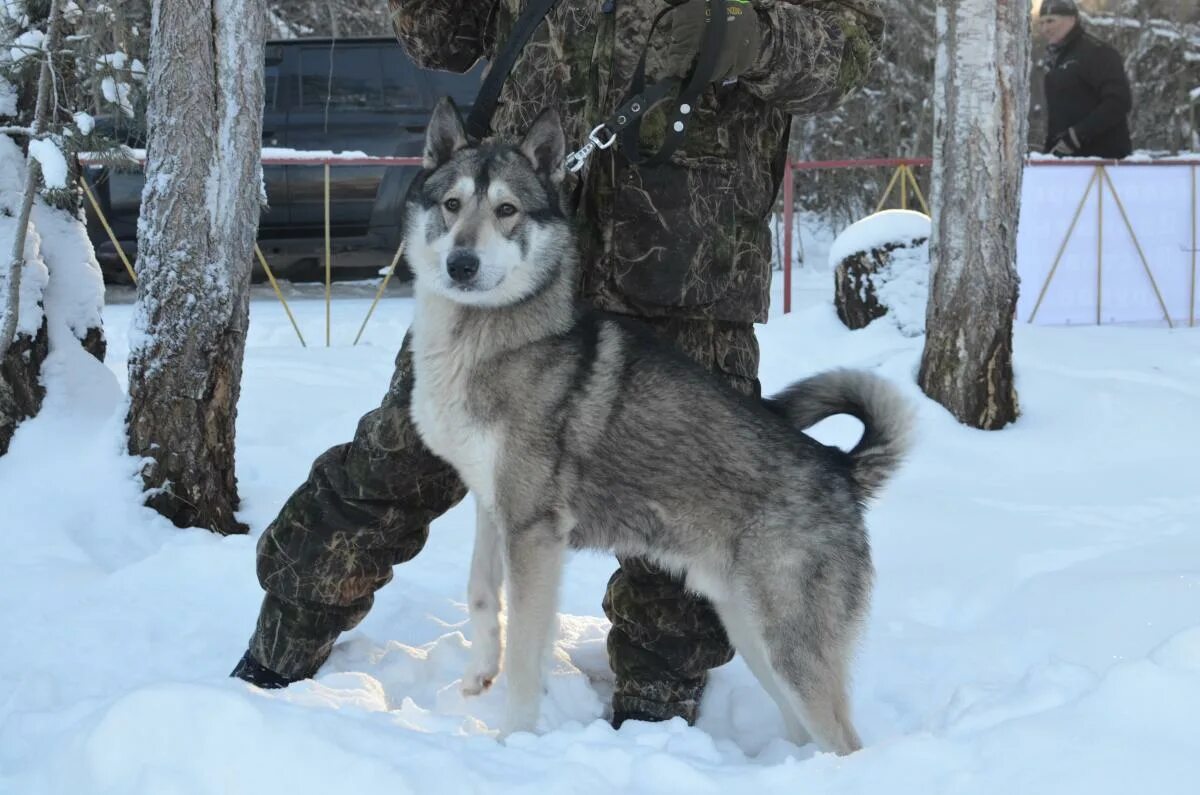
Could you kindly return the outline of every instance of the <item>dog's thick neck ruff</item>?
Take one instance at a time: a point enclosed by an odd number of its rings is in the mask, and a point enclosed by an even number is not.
[[[562,133],[556,117],[535,124],[520,146],[496,142],[469,148],[454,105],[443,102],[435,111],[427,137],[425,170],[414,183],[406,203],[407,254],[415,276],[416,311],[411,329],[415,379],[412,407],[414,422],[430,448],[453,464],[481,502],[490,503],[495,492],[495,457],[498,447],[497,432],[478,403],[489,393],[489,377],[503,357],[538,342],[568,333],[577,321],[576,286],[578,259],[573,233],[558,204],[553,162],[561,163]]]

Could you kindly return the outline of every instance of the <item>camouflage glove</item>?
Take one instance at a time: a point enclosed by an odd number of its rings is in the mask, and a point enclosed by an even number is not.
[[[754,64],[760,52],[760,35],[758,15],[748,0],[726,0],[727,20],[724,39],[718,58],[713,80],[719,82],[735,78]],[[667,70],[671,76],[684,77],[698,56],[708,21],[709,3],[704,0],[667,0],[675,8],[670,12],[671,36],[666,58]]]

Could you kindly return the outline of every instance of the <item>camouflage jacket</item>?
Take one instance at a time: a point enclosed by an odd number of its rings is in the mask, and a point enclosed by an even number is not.
[[[663,165],[637,169],[614,148],[593,154],[577,195],[576,214],[584,265],[582,296],[603,309],[641,316],[672,316],[746,323],[765,321],[768,304],[771,248],[768,219],[781,181],[791,115],[829,110],[863,82],[877,55],[883,24],[878,0],[752,0],[760,21],[762,50],[754,66],[730,86],[710,86],[700,100],[682,145]],[[506,81],[492,125],[498,135],[519,135],[543,107],[557,107],[563,119],[569,152],[584,143],[588,131],[615,110],[624,96],[655,16],[669,4],[663,0],[561,0],[535,33]],[[397,37],[422,66],[462,72],[501,47],[524,4],[523,0],[389,0]],[[667,13],[649,41],[648,74],[661,74],[672,14]],[[647,153],[658,149],[666,123],[661,104],[642,121],[641,142]]]

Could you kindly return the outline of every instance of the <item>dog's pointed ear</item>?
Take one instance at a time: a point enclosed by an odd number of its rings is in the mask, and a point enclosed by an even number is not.
[[[565,138],[558,113],[552,109],[546,109],[541,112],[530,127],[520,145],[520,151],[531,163],[538,173],[547,175],[555,184],[562,181],[564,175]]]
[[[442,97],[433,110],[427,130],[423,158],[423,168],[433,169],[443,164],[457,151],[468,145],[464,124],[458,109],[451,97]]]

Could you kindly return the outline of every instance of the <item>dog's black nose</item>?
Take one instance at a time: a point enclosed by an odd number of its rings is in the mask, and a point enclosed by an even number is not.
[[[475,254],[468,251],[455,251],[450,254],[447,264],[447,269],[450,276],[455,282],[465,282],[469,280],[478,272],[480,264],[479,258]]]

